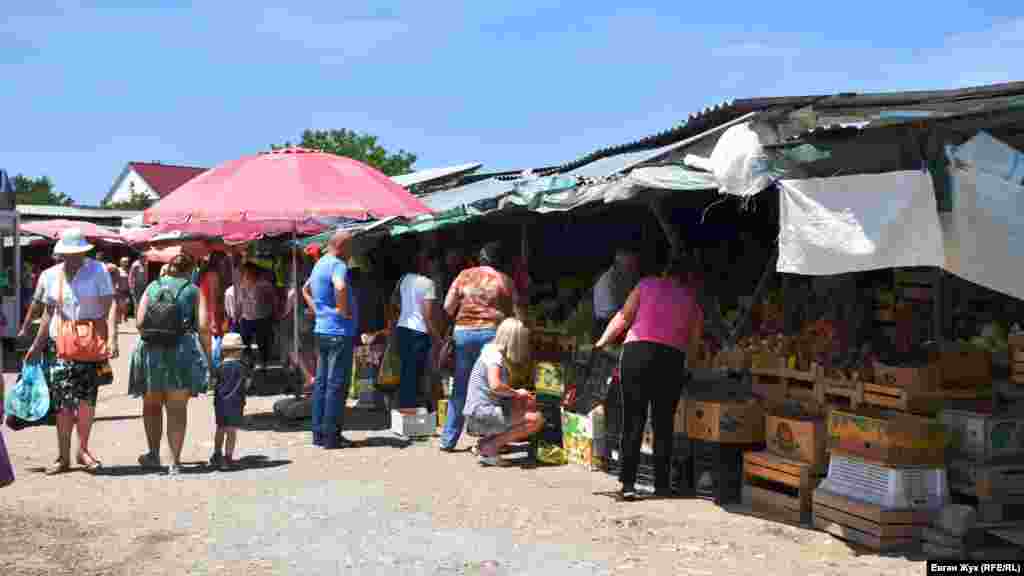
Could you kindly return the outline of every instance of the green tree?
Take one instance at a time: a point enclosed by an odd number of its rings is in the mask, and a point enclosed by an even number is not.
[[[402,150],[392,154],[379,144],[378,137],[346,129],[338,130],[307,130],[302,133],[298,146],[325,152],[354,159],[373,166],[388,176],[402,175],[411,172],[417,156]],[[284,144],[272,146],[274,150],[294,146],[289,141]]]
[[[142,211],[147,209],[153,205],[154,199],[145,193],[133,191],[129,199],[116,202],[108,202],[104,203],[104,207],[112,209],[125,210],[133,210]]]
[[[71,198],[55,190],[53,183],[47,176],[32,178],[18,174],[12,180],[17,204],[28,205],[51,205],[70,206],[74,203]]]

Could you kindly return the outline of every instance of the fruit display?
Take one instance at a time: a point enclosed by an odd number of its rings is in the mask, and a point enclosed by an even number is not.
[[[566,452],[562,447],[544,443],[542,443],[538,446],[537,453],[537,460],[542,463],[550,465],[564,465],[568,464],[568,456]]]
[[[534,381],[534,390],[538,393],[552,396],[561,397],[565,390],[566,383],[563,365],[549,362],[538,362],[536,365],[536,375]]]

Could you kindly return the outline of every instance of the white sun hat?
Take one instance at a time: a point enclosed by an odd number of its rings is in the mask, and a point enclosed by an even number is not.
[[[61,255],[82,254],[92,250],[94,246],[87,241],[80,228],[70,228],[63,231],[59,240],[53,249],[53,253]]]

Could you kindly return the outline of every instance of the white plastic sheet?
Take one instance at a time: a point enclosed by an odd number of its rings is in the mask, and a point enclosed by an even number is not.
[[[777,267],[778,272],[818,276],[896,267],[941,266],[945,263],[942,234],[931,177],[923,171],[903,171],[880,174],[865,174],[828,178],[781,181],[779,257]]]
[[[715,146],[709,159],[690,154],[684,158],[684,163],[695,168],[712,172],[718,183],[720,193],[743,196],[751,196],[760,192],[771,185],[776,175],[772,170],[770,160],[763,146],[777,143],[777,137],[771,129],[764,124],[755,122],[747,122],[729,128],[722,134]]]
[[[953,194],[953,212],[943,218],[946,258],[945,269],[969,281],[1024,300],[1024,186],[1019,185],[1024,173],[1024,155],[985,133],[980,134],[953,152],[954,166],[952,172]]]

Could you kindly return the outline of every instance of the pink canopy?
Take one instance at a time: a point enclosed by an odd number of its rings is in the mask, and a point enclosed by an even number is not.
[[[291,148],[245,157],[227,162],[192,179],[145,211],[144,221],[148,223],[273,221],[304,222],[317,218],[348,218],[361,220],[396,216],[411,217],[432,212],[427,206],[378,170],[350,158],[299,148]]]
[[[270,221],[206,222],[163,223],[147,228],[129,232],[124,235],[125,240],[132,244],[145,244],[167,242],[178,242],[216,238],[228,243],[244,243],[263,237],[294,233],[305,236],[320,233],[327,229],[327,225],[313,221],[295,223],[287,221],[274,220]]]
[[[46,220],[22,222],[18,225],[23,232],[55,240],[59,239],[64,230],[75,228],[80,229],[86,238],[93,241],[116,242],[122,242],[122,236],[115,230],[85,221],[76,221],[64,219],[55,219],[53,220]]]

